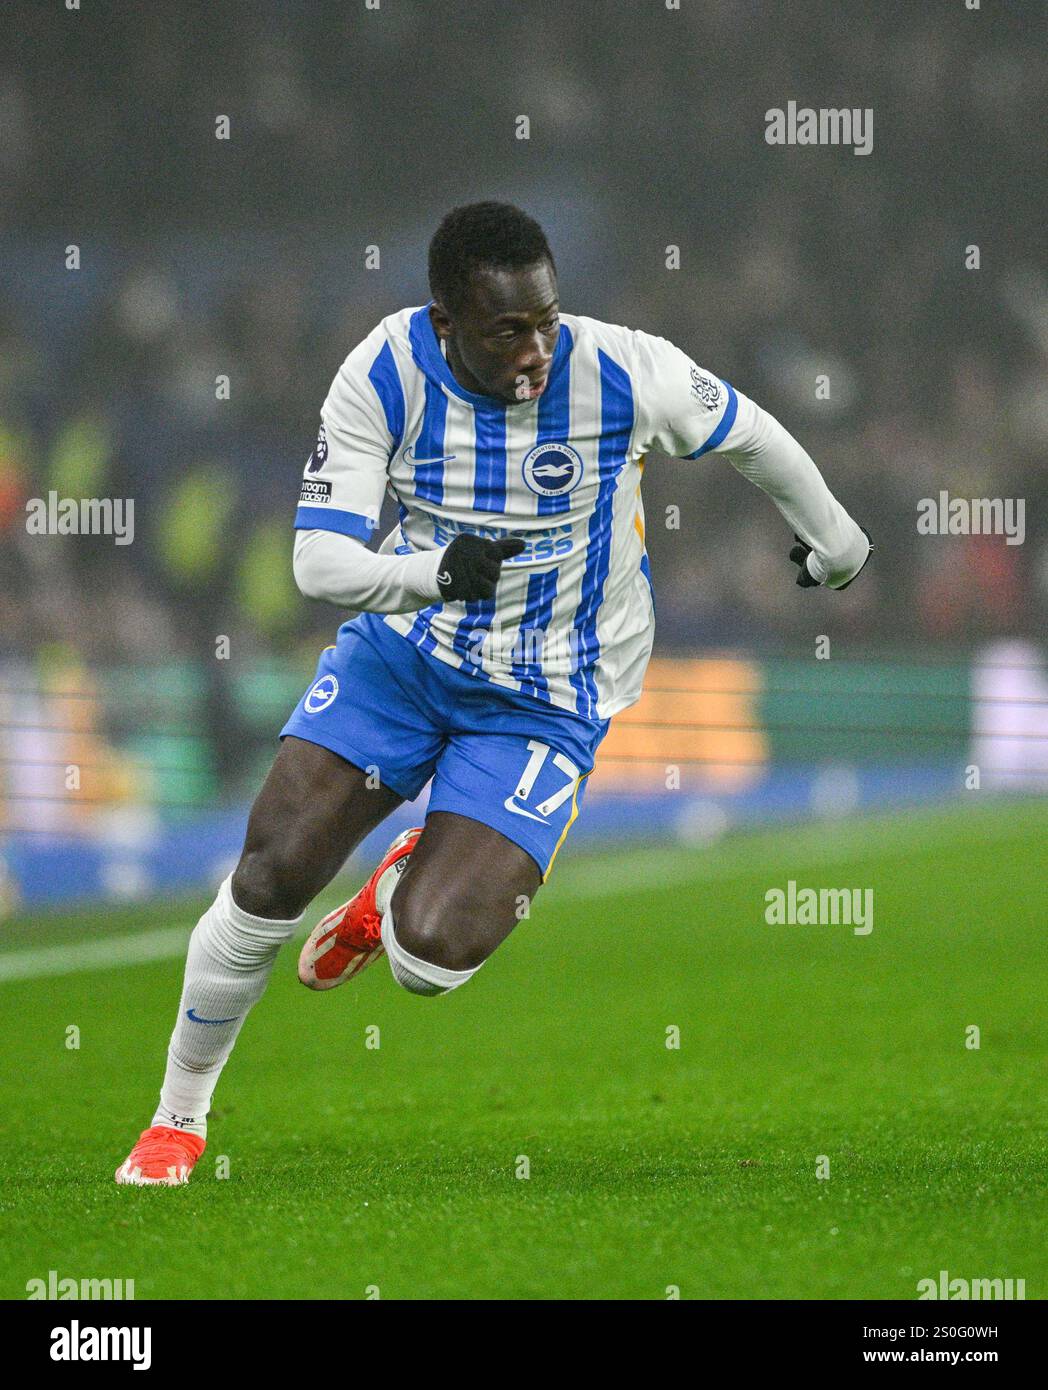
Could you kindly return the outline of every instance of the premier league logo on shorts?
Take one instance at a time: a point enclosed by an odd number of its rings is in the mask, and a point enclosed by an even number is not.
[[[306,713],[313,714],[320,713],[334,701],[339,692],[339,686],[337,678],[330,674],[317,679],[306,695],[304,701],[304,709]]]
[[[522,468],[524,480],[529,489],[540,496],[561,496],[572,492],[579,482],[583,471],[583,462],[578,453],[569,445],[557,442],[549,442],[535,446],[525,457]]]
[[[318,433],[316,444],[307,464],[307,472],[319,472],[326,461],[328,449],[325,426],[321,423]]]

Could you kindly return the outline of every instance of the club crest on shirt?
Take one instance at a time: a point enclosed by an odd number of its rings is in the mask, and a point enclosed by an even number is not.
[[[720,382],[693,366],[691,370],[691,392],[707,411],[715,411],[721,403],[721,386]]]
[[[529,489],[540,496],[560,496],[572,492],[581,479],[583,468],[582,458],[572,447],[564,443],[550,441],[536,446],[530,450],[523,460],[522,470],[524,482]]]
[[[321,422],[318,432],[317,441],[307,463],[307,472],[319,472],[322,468],[327,459],[328,449],[325,426]]]

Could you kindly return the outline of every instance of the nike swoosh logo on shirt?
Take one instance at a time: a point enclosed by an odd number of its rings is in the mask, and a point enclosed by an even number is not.
[[[443,463],[455,461],[457,457],[456,455],[451,455],[426,458],[419,458],[413,454],[413,446],[409,446],[409,448],[404,452],[403,459],[409,466],[413,466]]]

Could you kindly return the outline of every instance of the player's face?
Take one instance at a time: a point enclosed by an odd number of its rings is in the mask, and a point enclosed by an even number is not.
[[[522,269],[481,268],[475,273],[469,297],[453,316],[436,303],[430,311],[436,333],[448,340],[449,363],[459,382],[468,389],[512,403],[536,399],[545,389],[559,333],[558,291],[553,267],[546,260]]]

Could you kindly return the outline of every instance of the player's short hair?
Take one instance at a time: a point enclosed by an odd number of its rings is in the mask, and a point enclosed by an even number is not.
[[[548,260],[555,273],[555,262],[544,232],[538,222],[514,205],[492,201],[485,201],[456,207],[444,217],[430,243],[428,258],[430,292],[448,309],[454,310],[464,302],[468,294],[470,278],[477,268],[483,266],[515,269],[531,266],[544,259]]]

